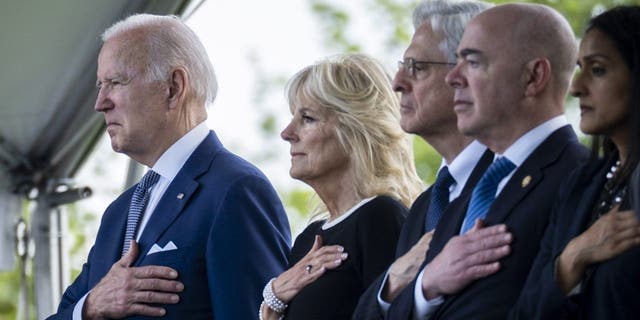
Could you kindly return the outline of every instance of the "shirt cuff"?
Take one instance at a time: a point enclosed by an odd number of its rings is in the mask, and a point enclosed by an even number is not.
[[[383,313],[384,319],[388,319],[387,318],[388,311],[390,307],[390,303],[387,302],[382,299],[382,291],[384,288],[386,284],[386,282],[388,278],[388,270],[385,274],[384,278],[380,287],[378,291],[377,298],[378,304]]]
[[[436,297],[428,301],[424,296],[422,288],[422,279],[424,274],[425,268],[418,275],[414,289],[414,305],[413,320],[422,320],[429,319],[435,312],[440,305],[444,302],[444,298],[441,296]]]
[[[82,312],[85,301],[89,293],[89,292],[83,296],[76,304],[73,310],[72,317],[73,320],[82,320]]]

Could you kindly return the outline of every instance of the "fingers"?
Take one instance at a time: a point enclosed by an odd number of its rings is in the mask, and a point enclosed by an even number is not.
[[[458,248],[464,255],[480,253],[486,250],[494,250],[500,248],[505,251],[504,246],[508,246],[513,240],[512,234],[507,231],[506,225],[502,224],[489,227],[485,227],[469,232],[462,236],[454,237],[457,240],[451,245],[455,246],[455,243],[463,248]],[[475,226],[481,226],[482,222],[481,221],[477,221]]]
[[[493,263],[482,264],[473,266],[465,270],[465,277],[471,280],[471,281],[479,279],[490,275],[495,273],[495,272],[499,271],[500,267],[500,262],[491,262]]]
[[[433,236],[434,231],[433,230],[429,232],[424,234],[420,239],[417,244],[418,245],[421,247],[428,247]]]
[[[480,274],[484,274],[481,272],[488,268],[487,272],[494,269],[489,267],[490,264],[498,263],[497,261],[501,259],[510,254],[511,249],[509,245],[502,245],[500,246],[476,251],[476,252],[466,256],[463,260],[463,267],[469,267],[465,269],[470,271],[470,274],[475,274],[476,272],[480,272]]]
[[[470,232],[478,230],[484,227],[484,225],[485,225],[483,220],[478,218],[479,219],[476,219],[473,226],[469,231]]]
[[[314,241],[311,251],[313,251],[318,250],[321,246],[322,248],[322,239],[320,235],[316,235]]]
[[[119,264],[124,267],[130,267],[136,260],[139,254],[139,248],[137,243],[134,239],[130,241],[130,246],[129,251],[127,251],[123,257],[119,260]]]
[[[341,262],[348,258],[348,253],[344,252],[336,252],[331,251],[317,256],[309,261],[305,266],[310,265],[312,266],[312,271],[319,268],[334,269],[343,263]]]
[[[170,279],[168,280],[177,279],[178,275],[177,271],[169,267],[163,266],[158,266],[155,265],[151,266],[147,266],[141,267],[131,268],[134,277],[140,279]]]
[[[475,225],[470,231],[463,235],[464,237],[473,241],[492,235],[503,234],[507,232],[507,228],[505,224],[494,225],[489,227],[484,227],[484,222],[478,218]]]
[[[144,304],[143,304],[136,303],[131,305],[129,309],[132,313],[130,314],[153,317],[161,317],[165,315],[166,314],[166,310],[164,308],[152,306]]]
[[[147,291],[141,291],[133,293],[133,300],[139,303],[150,304],[175,304],[179,302],[179,295],[175,294],[161,292]]]
[[[153,291],[173,293],[178,293],[184,291],[184,286],[181,282],[177,281],[166,280],[156,279],[137,279],[131,282],[131,288],[136,291]]]

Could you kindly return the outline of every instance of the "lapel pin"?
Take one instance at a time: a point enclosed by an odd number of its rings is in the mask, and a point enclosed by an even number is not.
[[[522,188],[524,188],[529,185],[530,181],[531,183],[532,177],[529,175],[527,175],[527,176],[523,178],[522,183],[521,181]]]
[[[184,195],[184,193],[180,193],[177,195],[177,199],[183,199]]]

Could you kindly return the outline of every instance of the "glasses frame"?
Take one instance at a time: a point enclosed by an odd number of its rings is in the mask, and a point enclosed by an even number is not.
[[[408,75],[413,78],[416,76],[416,65],[419,68],[423,68],[429,65],[439,65],[448,66],[452,67],[456,65],[456,63],[436,61],[429,61],[423,60],[425,61],[416,60],[413,58],[406,58],[398,61],[398,69],[404,71]]]

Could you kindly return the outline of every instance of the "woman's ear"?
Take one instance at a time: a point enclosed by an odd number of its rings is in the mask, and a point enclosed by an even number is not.
[[[527,70],[525,82],[525,96],[534,96],[538,94],[544,90],[548,84],[551,79],[551,66],[549,60],[545,59],[535,59],[527,63],[526,70]]]

